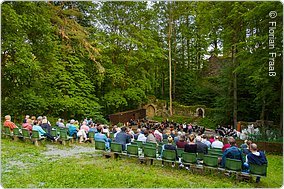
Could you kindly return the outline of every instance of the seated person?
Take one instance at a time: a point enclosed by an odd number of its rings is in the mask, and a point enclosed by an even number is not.
[[[155,129],[154,134],[155,137],[157,142],[162,142],[162,133],[157,129]]]
[[[77,137],[79,137],[79,143],[82,143],[87,141],[88,139],[87,134],[84,128],[81,127],[79,131],[77,133]]]
[[[208,139],[207,141],[207,135],[203,134],[202,137],[202,141],[201,142],[207,145],[208,148],[211,148],[211,143]]]
[[[10,115],[6,115],[5,117],[5,121],[3,125],[5,126],[3,127],[9,127],[10,128],[10,132],[12,133],[14,128],[19,128],[15,125],[16,124],[11,121],[11,116]]]
[[[103,129],[100,125],[99,127],[98,125],[97,130],[99,132],[95,133],[94,138],[95,141],[101,141],[105,142],[106,148],[108,149],[110,148],[110,144],[111,140],[110,139],[106,137],[106,135],[102,133]]]
[[[154,143],[158,143],[156,141],[156,139],[154,135],[152,130],[150,128],[148,131],[146,142]]]
[[[197,151],[196,149],[197,153],[201,153],[206,154],[208,153],[208,149],[207,145],[201,142],[202,139],[201,136],[197,136],[196,139]]]
[[[39,135],[40,137],[45,136],[49,139],[55,141],[57,141],[58,138],[52,136],[48,133],[43,130],[41,126],[39,126],[37,122],[34,122],[34,124],[32,130],[38,131],[39,133]]]
[[[97,133],[97,128],[96,128],[94,123],[91,123],[89,131],[90,134],[90,132]]]
[[[190,134],[189,137],[189,143],[186,144],[184,148],[184,152],[195,153],[197,153],[197,144],[193,141],[195,140],[195,136],[194,134]]]
[[[244,161],[242,157],[242,153],[238,148],[236,145],[236,142],[234,138],[233,137],[229,137],[228,139],[230,146],[229,148],[228,148],[223,152],[221,165],[223,166],[221,167],[225,167],[226,158],[241,160],[242,164],[243,164]]]
[[[52,128],[50,124],[49,125],[47,119],[43,119],[42,122],[41,126],[44,130],[45,128],[48,134],[49,133],[50,135],[51,131]]]
[[[215,141],[214,136],[215,135],[211,135],[209,139],[209,141],[211,144],[211,146],[214,141]]]
[[[228,139],[226,136],[224,139],[223,137],[224,146],[222,148],[222,152],[224,152],[228,147],[229,149],[230,145],[228,141]]]
[[[161,157],[163,157],[163,151],[166,150],[174,150],[176,155],[176,160],[178,160],[178,155],[176,147],[171,143],[173,143],[173,139],[170,135],[168,138],[168,144],[164,144],[162,147],[161,153]],[[172,167],[176,166],[175,165],[174,161],[173,163],[172,161]],[[162,166],[164,166],[164,162],[162,159]]]
[[[212,141],[211,147],[213,148],[217,148],[222,149],[224,145],[223,146],[223,142],[220,141],[220,137],[219,136],[215,136],[215,139],[213,143]]]
[[[126,127],[122,127],[120,132],[118,133],[117,134],[115,138],[115,141],[120,144],[122,145],[122,149],[123,151],[126,150],[126,144],[129,144],[131,141],[131,136],[126,133]]]
[[[147,138],[144,133],[147,129],[146,128],[142,128],[142,129],[138,136],[137,137],[137,141],[142,141],[144,144],[146,142]]]
[[[265,155],[262,151],[258,151],[257,145],[254,143],[253,142],[250,146],[250,149],[251,153],[249,153],[246,157],[246,163],[245,161],[244,166],[248,169],[249,169],[249,165],[251,164],[255,164],[260,165],[266,164],[268,163]],[[257,183],[260,182],[260,177],[256,177],[256,181]]]
[[[22,125],[23,129],[27,129],[31,135],[32,132],[32,128],[33,128],[32,124],[32,120],[31,119],[27,119],[26,123],[23,123]]]
[[[169,134],[170,136],[170,131],[168,130],[163,130],[162,138],[164,139],[168,139]]]
[[[179,138],[179,139],[176,143],[177,148],[184,148],[187,143],[185,140],[185,135],[181,135]]]
[[[69,126],[68,127],[69,135],[73,137],[73,138],[77,138],[77,134],[78,130],[74,124],[75,120],[73,118],[70,122]]]
[[[250,140],[245,140],[245,145],[241,144],[243,145],[241,146],[243,154],[247,155],[248,154],[250,153],[250,148],[249,150],[251,143],[252,145],[252,141]]]
[[[64,120],[63,119],[60,119],[59,123],[58,121],[58,127],[62,128],[66,128],[64,124]]]
[[[137,140],[140,133],[141,133],[141,129],[138,128],[136,133],[134,135],[134,140]]]

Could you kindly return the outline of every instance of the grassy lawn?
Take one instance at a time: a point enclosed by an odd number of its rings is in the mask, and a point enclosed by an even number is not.
[[[86,152],[71,156],[50,156],[43,153],[49,150],[44,146],[37,147],[29,143],[10,141],[7,139],[2,139],[1,144],[2,153],[1,154],[1,183],[4,188],[143,188],[222,188],[253,188],[257,187],[274,188],[278,188],[282,186],[283,182],[283,167],[282,156],[268,155],[268,160],[269,164],[268,171],[268,177],[262,178],[260,184],[236,181],[232,178],[228,178],[221,175],[213,174],[202,175],[197,173],[192,173],[185,170],[178,170],[177,168],[165,167],[161,167],[161,162],[157,161],[153,166],[141,164],[134,158],[107,159],[101,156],[99,151],[93,152]],[[73,148],[56,144],[50,144],[60,150],[66,150]],[[93,147],[92,144],[85,144],[81,147]]]

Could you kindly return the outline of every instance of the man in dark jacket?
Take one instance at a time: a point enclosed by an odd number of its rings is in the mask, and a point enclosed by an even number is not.
[[[202,139],[201,136],[197,136],[196,139],[197,149],[197,153],[202,153],[207,154],[208,153],[208,149],[207,145],[201,142]]]
[[[175,146],[171,143],[173,143],[173,139],[170,135],[168,138],[168,144],[165,144],[162,146],[161,157],[163,157],[163,151],[166,150],[171,150],[175,151],[176,156],[176,160],[180,159],[178,158],[176,146]],[[176,166],[175,165],[174,161],[173,163],[172,161],[172,167]],[[164,166],[164,162],[162,159],[162,166]]]
[[[257,146],[255,143],[252,143],[250,146],[250,151],[252,152],[247,155],[247,160],[245,164],[248,167],[248,169],[250,164],[255,164],[260,165],[267,164],[267,160],[265,155],[262,151],[258,151]],[[257,183],[260,182],[260,177],[256,177],[256,181]]]
[[[126,131],[126,127],[122,127],[120,132],[118,133],[117,134],[115,138],[115,142],[121,144],[122,146],[122,147],[123,152],[126,148],[126,144],[131,142],[131,138],[130,135],[129,135],[124,131]]]

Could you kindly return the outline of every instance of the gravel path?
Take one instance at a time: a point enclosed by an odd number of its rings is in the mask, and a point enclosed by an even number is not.
[[[51,156],[58,156],[63,158],[65,157],[76,156],[80,156],[80,154],[85,153],[91,154],[95,155],[97,151],[94,147],[90,147],[82,146],[77,145],[72,147],[67,147],[63,149],[62,147],[59,148],[55,145],[46,145],[47,149],[47,151],[42,153],[44,154],[42,155]]]

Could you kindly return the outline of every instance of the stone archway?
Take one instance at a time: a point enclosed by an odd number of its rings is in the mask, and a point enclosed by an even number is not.
[[[203,108],[197,108],[196,111],[196,116],[199,117],[200,117],[204,118],[205,116],[205,112]]]
[[[150,104],[145,107],[146,111],[146,116],[149,118],[153,118],[156,114],[156,109],[154,105]]]

